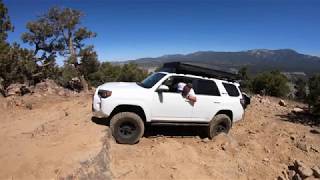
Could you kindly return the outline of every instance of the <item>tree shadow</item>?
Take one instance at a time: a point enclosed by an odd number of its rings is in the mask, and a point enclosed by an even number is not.
[[[275,116],[282,118],[281,119],[281,120],[289,122],[301,124],[309,126],[316,126],[320,127],[320,117],[318,116],[313,115],[310,113],[309,113],[305,108],[303,112],[291,112],[287,114],[280,114]]]
[[[159,125],[154,126],[150,125],[146,125],[145,134],[144,132],[144,137],[154,137],[158,136],[171,137],[192,137],[199,136],[200,138],[204,138],[208,137],[207,135],[206,128],[208,127],[200,126],[175,126],[163,125],[159,126]]]
[[[144,137],[155,137],[159,136],[170,137],[193,137],[198,136],[201,138],[205,138],[207,137],[206,126],[178,126],[160,125],[162,126],[157,125],[153,126],[149,124],[146,124],[145,127]],[[90,120],[96,124],[105,126],[110,127],[110,119],[108,118],[102,118],[92,117]]]
[[[95,124],[107,126],[109,127],[110,125],[110,119],[108,118],[103,118],[91,117],[91,121],[95,123]]]

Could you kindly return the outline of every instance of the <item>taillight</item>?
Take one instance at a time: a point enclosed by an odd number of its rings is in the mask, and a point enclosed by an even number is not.
[[[99,97],[102,98],[106,98],[111,96],[112,95],[112,91],[104,90],[99,90],[98,93]]]
[[[244,105],[246,104],[244,99],[242,98],[241,97],[240,102],[243,106]]]
[[[242,99],[241,97],[240,102],[244,109],[250,104],[251,100],[251,99],[247,94],[243,93],[242,94]]]

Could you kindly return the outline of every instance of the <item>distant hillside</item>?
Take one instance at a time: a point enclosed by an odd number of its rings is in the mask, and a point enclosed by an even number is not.
[[[175,61],[190,62],[205,64],[211,67],[224,70],[235,71],[240,68],[244,66],[248,66],[250,72],[255,73],[267,70],[278,70],[288,72],[303,72],[307,74],[312,74],[320,71],[320,57],[313,56],[302,54],[290,49],[269,50],[265,49],[255,49],[257,50],[252,50],[236,52],[225,52],[205,51],[201,51],[189,54],[184,55],[180,54],[172,55],[167,55],[155,58],[143,58],[135,60],[127,61],[125,62],[132,62],[136,63],[141,67],[149,69],[161,66],[162,63]]]

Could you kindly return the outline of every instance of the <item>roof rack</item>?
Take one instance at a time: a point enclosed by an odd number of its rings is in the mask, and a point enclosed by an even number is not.
[[[234,81],[238,79],[238,78],[237,74],[232,73],[214,69],[211,69],[207,67],[204,67],[204,65],[201,65],[193,63],[179,62],[170,62],[168,63],[164,63],[162,69],[161,67],[160,71],[172,73],[183,74],[188,74],[206,77],[211,78],[224,79],[222,80]]]

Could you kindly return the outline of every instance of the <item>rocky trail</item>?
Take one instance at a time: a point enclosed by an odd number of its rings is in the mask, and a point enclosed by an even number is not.
[[[277,98],[255,96],[247,110],[243,120],[234,124],[228,135],[221,134],[212,140],[206,139],[202,129],[196,129],[192,127],[147,127],[146,134],[137,145],[124,145],[116,144],[109,133],[108,123],[101,119],[91,119],[91,94],[73,94],[59,93],[61,94],[16,96],[5,98],[0,98],[0,162],[2,166],[0,172],[0,179],[268,179],[319,178],[320,156],[320,135],[319,120],[291,113],[294,108],[298,111],[297,106],[303,109],[304,105],[289,100],[280,105]]]

